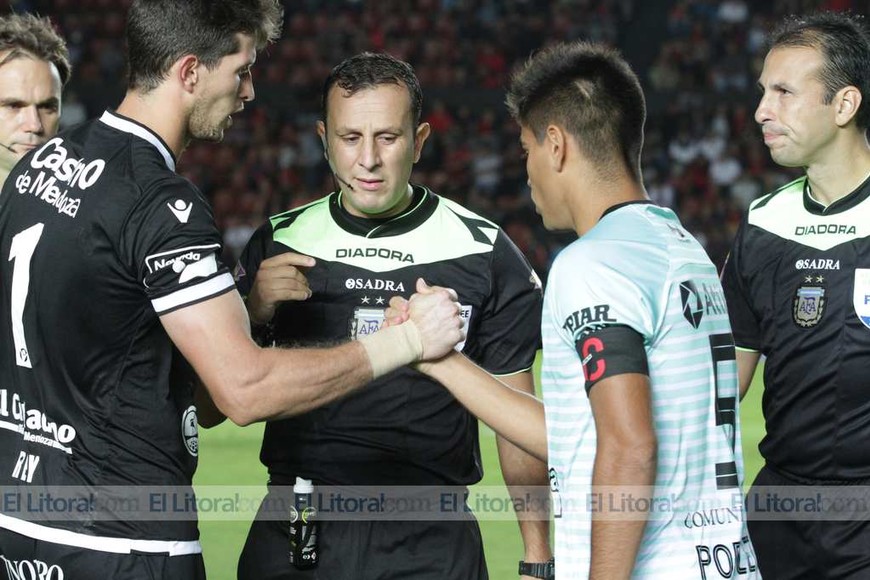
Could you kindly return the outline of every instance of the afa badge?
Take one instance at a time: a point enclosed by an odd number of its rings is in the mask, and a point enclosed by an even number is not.
[[[870,328],[870,269],[855,269],[853,296],[853,305],[855,312],[859,319],[866,327]]]
[[[794,321],[798,326],[806,328],[813,327],[817,325],[821,319],[824,312],[826,300],[825,297],[825,288],[821,285],[824,281],[823,276],[813,276],[811,275],[804,278],[805,283],[798,288],[795,295],[793,309],[793,317]]]

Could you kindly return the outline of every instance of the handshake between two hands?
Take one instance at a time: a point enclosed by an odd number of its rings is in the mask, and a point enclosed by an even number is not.
[[[416,281],[416,293],[408,300],[398,296],[392,298],[385,313],[384,328],[413,323],[419,333],[423,348],[420,361],[432,361],[447,355],[461,342],[465,339],[466,331],[457,294],[453,289],[436,286],[430,286],[421,278]]]
[[[461,310],[456,292],[452,289],[428,285],[421,279],[417,279],[416,292],[408,301],[398,296],[393,298],[385,314],[384,329],[405,324],[412,324],[404,335],[412,337],[414,360],[435,360],[443,357],[465,338],[464,319],[460,316]],[[292,252],[285,252],[262,261],[247,299],[247,307],[252,324],[267,324],[273,317],[277,307],[281,302],[307,300],[312,294],[305,271],[315,265],[315,258]],[[373,345],[377,350],[383,342],[383,338]]]

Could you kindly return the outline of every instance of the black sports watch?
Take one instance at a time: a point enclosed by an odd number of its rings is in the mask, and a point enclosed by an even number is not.
[[[546,562],[529,563],[522,561],[519,562],[519,568],[518,572],[520,576],[529,576],[546,580],[555,580],[555,567],[554,558],[552,558]]]

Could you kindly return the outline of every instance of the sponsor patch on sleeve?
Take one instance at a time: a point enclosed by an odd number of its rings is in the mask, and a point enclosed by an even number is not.
[[[182,285],[196,278],[208,277],[217,272],[218,268],[216,253],[221,247],[217,244],[203,246],[193,246],[146,256],[146,264],[147,272],[144,281],[145,288],[164,287],[171,286],[173,277],[175,280],[175,284]]]

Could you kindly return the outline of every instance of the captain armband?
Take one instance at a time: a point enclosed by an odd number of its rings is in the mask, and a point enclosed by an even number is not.
[[[585,388],[588,395],[593,386],[602,380],[616,375],[633,373],[649,375],[648,363],[642,335],[627,325],[613,325],[603,327],[585,334],[575,341],[575,347],[581,361],[585,379]]]

